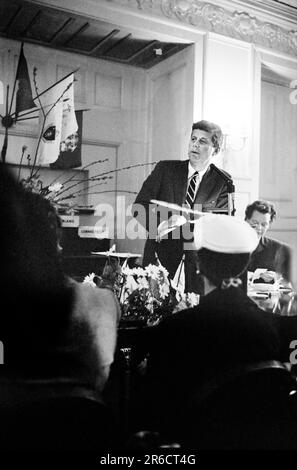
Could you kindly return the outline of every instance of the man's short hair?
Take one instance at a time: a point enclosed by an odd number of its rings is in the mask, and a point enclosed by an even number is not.
[[[254,211],[257,211],[263,214],[269,213],[270,215],[270,223],[274,220],[276,216],[276,212],[274,204],[268,201],[262,200],[257,200],[252,203],[246,207],[245,214],[245,219],[247,220],[251,219],[252,215]]]
[[[216,124],[206,120],[202,120],[192,124],[192,131],[197,129],[205,131],[211,133],[211,140],[214,147],[214,154],[217,154],[220,150],[223,140],[223,134],[221,128]]]

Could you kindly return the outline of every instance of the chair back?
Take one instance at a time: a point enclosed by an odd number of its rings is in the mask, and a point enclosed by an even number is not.
[[[258,449],[287,448],[297,448],[297,410],[296,395],[297,385],[294,377],[285,365],[278,361],[265,361],[227,370],[214,379],[207,383],[200,389],[194,392],[188,402],[180,424],[182,430],[180,440],[189,446],[212,449],[221,448]]]
[[[113,421],[113,414],[104,402],[83,394],[70,394],[47,395],[42,393],[40,398],[35,397],[30,400],[30,396],[24,401],[2,402],[0,406],[0,450],[12,449],[20,450],[108,450],[113,443],[114,436]]]
[[[257,392],[257,402],[260,396],[268,398],[268,393],[271,400],[274,396],[278,400],[282,397],[286,399],[291,392],[296,389],[297,386],[295,378],[286,365],[280,361],[274,360],[269,360],[250,364],[240,365],[236,367],[226,368],[218,375],[201,386],[193,395],[196,404],[200,403],[202,404],[207,400],[214,400],[225,395],[227,399],[232,396],[234,400],[232,404],[232,409],[234,409],[235,403],[245,397],[245,400],[253,401]]]

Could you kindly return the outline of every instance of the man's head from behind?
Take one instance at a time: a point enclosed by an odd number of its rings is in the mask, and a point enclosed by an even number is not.
[[[251,204],[246,207],[245,214],[245,219],[249,224],[256,232],[259,239],[265,235],[268,229],[276,216],[276,211],[274,205],[268,201],[262,200],[256,200]]]
[[[191,136],[188,149],[188,155],[192,166],[197,170],[202,170],[207,167],[210,163],[212,156],[217,154],[220,150],[223,138],[223,135],[220,127],[209,121],[203,120],[193,124],[192,129]]]
[[[206,277],[212,286],[220,287],[234,278],[238,278],[245,270],[249,262],[250,255],[254,250],[258,244],[258,240],[255,231],[245,222],[232,216],[208,214],[203,216],[195,223],[194,232],[194,244],[198,252],[198,260],[200,273]]]
[[[66,284],[57,247],[59,237],[60,221],[53,206],[40,195],[24,189],[10,173],[4,164],[0,164],[0,208],[1,220],[5,230],[0,231],[1,247],[0,292],[3,305],[8,305],[10,309],[5,309],[0,317],[0,325],[1,337],[5,345],[5,362],[14,370],[15,366],[18,371],[30,370],[30,374],[36,374],[36,358],[43,357],[41,351],[50,351],[53,346],[63,338],[69,321],[73,299],[73,292]]]
[[[40,195],[24,189],[6,169],[1,167],[0,182],[1,189],[0,194],[2,205],[1,211],[2,219],[6,221],[6,236],[3,235],[2,249],[7,281],[18,290],[26,293],[44,290],[59,289],[63,281],[63,275],[58,243],[61,230],[61,222],[54,208],[49,201]]]

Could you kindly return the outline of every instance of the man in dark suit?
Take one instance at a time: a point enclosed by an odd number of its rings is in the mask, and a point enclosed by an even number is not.
[[[148,238],[145,245],[143,261],[144,266],[156,262],[156,253],[161,263],[168,269],[171,278],[173,278],[185,252],[185,275],[186,291],[193,291],[201,293],[201,283],[196,275],[196,259],[192,251],[185,247],[185,243],[192,241],[191,225],[187,224],[181,229],[175,230],[165,238],[158,242],[156,240],[158,233],[157,228],[160,222],[167,220],[169,225],[173,223],[179,223],[176,214],[172,215],[168,210],[159,207],[156,214],[156,206],[149,204],[151,198],[206,212],[219,210],[228,213],[228,193],[233,185],[230,175],[211,163],[212,157],[219,152],[222,142],[222,132],[219,126],[208,121],[203,120],[193,124],[188,150],[188,160],[182,161],[168,160],[159,162],[151,174],[144,183],[135,201],[133,214],[146,229],[148,233]]]
[[[266,268],[267,270],[276,272],[281,274],[286,281],[290,281],[290,271],[291,251],[289,246],[283,243],[265,236],[268,229],[276,216],[276,212],[273,204],[268,201],[258,200],[247,206],[245,213],[245,219],[257,233],[259,241],[259,243],[256,249],[252,254],[248,270],[253,272],[258,268]],[[260,276],[264,276],[264,281],[269,282],[270,278],[269,273],[265,273]]]

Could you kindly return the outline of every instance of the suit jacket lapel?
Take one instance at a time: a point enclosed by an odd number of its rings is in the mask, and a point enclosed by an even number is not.
[[[188,164],[189,160],[184,161],[180,162],[179,163],[178,161],[179,165],[177,165],[176,170],[174,174],[174,197],[177,204],[182,205],[185,203],[186,193],[187,189],[188,175]]]
[[[195,199],[195,203],[199,203],[199,201],[205,202],[204,201],[206,200],[210,190],[209,184],[211,177],[212,171],[210,167],[209,167],[203,177],[201,182],[200,183]]]

